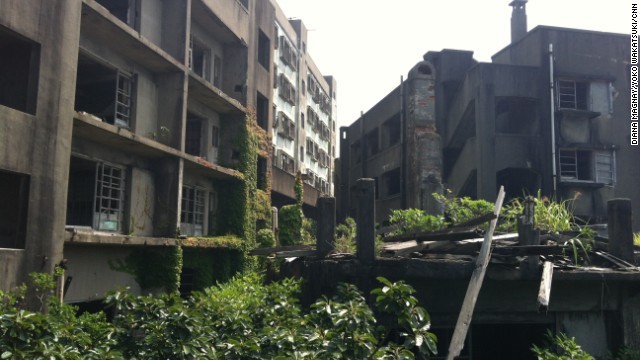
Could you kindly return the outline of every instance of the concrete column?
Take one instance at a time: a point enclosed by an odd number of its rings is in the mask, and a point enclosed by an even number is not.
[[[155,189],[156,198],[154,204],[153,235],[157,237],[176,237],[176,230],[179,226],[180,205],[182,177],[182,166],[183,160],[171,159],[159,159],[154,164],[154,176],[156,180]]]
[[[332,197],[320,197],[317,201],[317,205],[319,212],[319,217],[317,225],[318,236],[317,241],[317,252],[319,257],[324,257],[335,250],[336,207],[336,199]]]
[[[374,179],[367,178],[357,180],[356,184],[357,214],[357,258],[364,264],[371,264],[375,258],[375,184]]]
[[[634,263],[634,257],[633,235],[632,222],[632,205],[630,199],[613,199],[608,201],[607,206],[608,224],[609,250],[611,254],[629,262]]]

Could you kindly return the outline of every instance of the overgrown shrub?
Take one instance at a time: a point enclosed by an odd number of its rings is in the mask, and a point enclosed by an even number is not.
[[[557,232],[575,230],[580,230],[573,216],[573,203],[576,198],[557,202],[543,195],[538,191],[537,196],[533,198],[535,206],[534,215],[536,228],[544,231]],[[517,198],[508,202],[503,208],[501,212],[501,223],[497,229],[504,231],[513,232],[517,231],[517,218],[522,215],[524,206],[524,200]]]
[[[423,210],[410,208],[412,209],[408,209],[400,210],[396,209],[392,210],[389,220],[390,225],[397,227],[390,235],[410,234],[412,233],[425,232],[439,230],[445,227],[444,216],[426,214]]]
[[[636,233],[634,233],[634,245],[639,246],[640,246],[640,232]]]
[[[347,217],[344,223],[336,226],[336,233],[335,250],[340,253],[355,253],[356,249],[357,224],[353,218]]]
[[[547,344],[543,347],[539,347],[533,344],[532,350],[533,352],[539,360],[595,360],[593,356],[584,351],[577,343],[573,337],[568,337],[564,332],[554,336],[549,330],[546,335]]]
[[[493,212],[494,205],[485,200],[474,200],[468,197],[453,197],[451,191],[447,189],[447,196],[436,193],[431,194],[442,206],[446,216],[452,225],[456,225]]]
[[[105,302],[115,313],[113,321],[108,323],[103,313],[78,315],[74,307],[53,302],[48,315],[20,310],[11,304],[15,299],[7,299],[7,293],[0,294],[4,310],[0,315],[0,358],[5,359],[297,359],[413,359],[415,353],[423,358],[436,351],[435,336],[429,332],[430,322],[427,312],[418,306],[411,287],[403,282],[392,283],[379,277],[383,287],[372,292],[376,297],[373,310],[367,305],[363,296],[353,285],[341,285],[333,298],[322,297],[307,310],[300,306],[297,299],[300,289],[300,281],[291,279],[265,284],[258,275],[251,274],[195,294],[187,300],[181,299],[176,293],[144,296],[136,296],[120,291],[109,294]],[[388,320],[382,325],[376,318],[376,313]]]
[[[275,236],[272,230],[270,229],[260,229],[257,233],[256,240],[258,247],[271,247],[275,246]]]
[[[304,244],[315,245],[317,241],[316,242],[317,236],[317,224],[315,220],[308,218],[303,216],[302,222],[302,226],[301,241]]]
[[[293,205],[286,205],[281,207],[278,214],[279,232],[280,245],[284,246],[300,244],[302,240],[302,229],[304,216],[299,205],[295,204]]]

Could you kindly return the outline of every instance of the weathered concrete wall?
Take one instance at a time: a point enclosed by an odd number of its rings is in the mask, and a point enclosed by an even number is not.
[[[589,312],[589,313],[572,312],[568,313],[559,313],[559,327],[558,331],[562,331],[571,337],[575,337],[576,341],[585,351],[594,356],[601,357],[606,356],[608,351],[607,340],[607,336],[604,316],[600,313]]]
[[[139,21],[139,30],[140,34],[150,40],[158,46],[162,46],[162,34],[163,7],[164,1],[162,0],[145,0],[140,2]]]
[[[118,262],[123,262],[133,248],[85,245],[73,245],[67,244],[64,249],[65,257],[68,261],[68,268],[65,272],[65,277],[72,277],[71,282],[64,299],[64,303],[74,303],[104,299],[106,292],[120,288],[129,287],[132,294],[140,294],[141,290],[132,274],[114,270],[110,264],[117,266]]]
[[[6,263],[25,264],[18,267],[25,271],[2,274],[1,286],[22,282],[27,273],[39,271],[52,271],[55,264],[61,260],[65,217],[68,172],[73,114],[73,105],[79,35],[81,2],[77,0],[65,1],[30,1],[8,0],[0,2],[0,24],[40,44],[37,103],[36,116],[30,116],[13,111],[0,106],[0,126],[11,131],[2,131],[0,137],[3,147],[17,144],[16,140],[4,141],[9,137],[22,140],[23,144],[5,149],[0,156],[0,168],[15,170],[30,174],[29,205],[27,221],[27,232],[24,253],[19,255],[3,251],[1,256],[6,257]],[[38,19],[38,21],[23,21],[26,19]]]
[[[153,224],[155,200],[154,174],[149,171],[134,167],[131,170],[131,178],[130,185],[131,189],[130,196],[130,207],[128,233],[137,236],[153,236]]]

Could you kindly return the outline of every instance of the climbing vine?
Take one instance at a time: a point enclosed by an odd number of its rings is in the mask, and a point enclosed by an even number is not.
[[[171,247],[149,247],[135,248],[124,260],[110,261],[109,264],[113,270],[125,272],[134,276],[136,281],[142,289],[164,288],[168,292],[174,292],[178,291],[180,284],[180,276],[182,268],[183,258],[182,246],[173,246]]]

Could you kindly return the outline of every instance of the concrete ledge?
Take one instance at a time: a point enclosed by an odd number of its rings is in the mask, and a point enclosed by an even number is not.
[[[176,246],[180,245],[179,239],[133,236],[98,231],[81,228],[67,228],[65,232],[65,244],[105,245],[110,245],[115,246],[119,245],[130,246]]]

